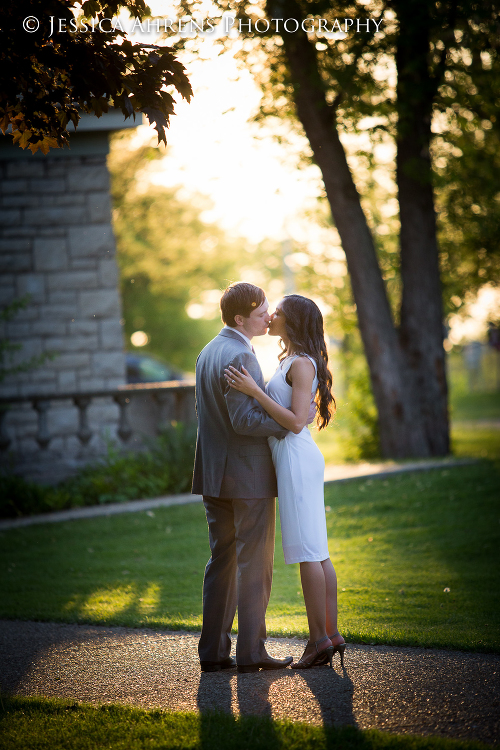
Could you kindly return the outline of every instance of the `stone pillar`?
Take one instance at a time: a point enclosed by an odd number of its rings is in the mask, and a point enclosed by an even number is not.
[[[28,294],[30,298],[28,306],[17,313],[12,321],[5,324],[3,333],[10,341],[23,345],[11,363],[18,364],[43,353],[54,353],[54,359],[35,369],[9,376],[0,386],[0,395],[25,395],[31,393],[67,392],[113,388],[126,381],[115,248],[110,211],[109,180],[105,157],[84,157],[36,161],[0,162],[1,196],[0,223],[0,305],[5,305]]]
[[[25,152],[0,138],[0,309],[15,300],[29,294],[29,302],[11,321],[1,324],[0,335],[21,346],[10,362],[15,365],[45,354],[52,356],[37,367],[5,377],[0,384],[0,396],[56,395],[113,389],[126,382],[120,299],[106,160],[108,137],[105,126],[93,118],[87,119],[91,132],[84,125],[81,134],[71,137],[71,149],[51,151],[47,156]],[[78,412],[70,399],[49,410],[49,425],[55,437],[44,452],[35,441],[36,415],[29,405],[10,409],[6,421],[6,427],[12,440],[9,457],[3,451],[2,462],[14,460],[15,467],[24,466],[28,476],[44,474],[48,459],[59,466],[61,476],[103,450],[102,436],[116,437],[117,405],[110,399],[92,402],[88,412],[94,436],[87,446],[82,446],[75,436]],[[94,119],[102,131],[95,132]]]

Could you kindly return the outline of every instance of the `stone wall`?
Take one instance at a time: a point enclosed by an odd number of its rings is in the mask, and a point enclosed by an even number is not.
[[[50,352],[53,357],[34,369],[8,376],[0,384],[0,397],[58,394],[114,389],[125,382],[125,363],[114,236],[111,224],[109,181],[105,154],[34,157],[8,159],[0,153],[0,308],[28,294],[29,302],[11,321],[1,324],[0,335],[22,347],[12,358],[13,365]],[[12,441],[8,452],[3,451],[2,463],[9,463],[29,476],[40,478],[50,468],[51,478],[59,477],[103,452],[103,436],[115,437],[118,413],[116,404],[107,398],[93,401],[89,411],[90,423],[97,431],[88,445],[83,446],[74,434],[79,413],[71,401],[56,402],[49,412],[49,425],[55,437],[44,452],[35,440],[37,416],[30,404],[11,408],[6,418],[6,428]]]

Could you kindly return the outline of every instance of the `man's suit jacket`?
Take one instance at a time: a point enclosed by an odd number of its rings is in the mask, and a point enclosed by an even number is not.
[[[196,405],[198,420],[198,432],[192,493],[224,498],[268,498],[277,496],[276,477],[267,440],[268,436],[283,437],[288,433],[262,409],[256,400],[229,387],[224,376],[224,369],[231,365],[240,370],[242,365],[248,370],[260,387],[264,388],[263,376],[255,355],[240,336],[232,330],[224,329],[200,353],[196,366]]]

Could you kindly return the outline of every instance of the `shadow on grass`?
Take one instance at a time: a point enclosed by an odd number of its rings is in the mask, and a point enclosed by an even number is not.
[[[200,714],[199,724],[200,728],[200,747],[204,750],[223,747],[229,735],[233,737],[234,747],[252,746],[272,749],[281,748],[282,744],[272,720],[272,711],[269,699],[269,689],[272,683],[280,677],[282,673],[236,674],[233,669],[217,673],[201,673],[197,697],[197,703]],[[232,686],[236,682],[237,703],[242,717],[238,718],[233,714],[233,703]],[[260,720],[255,721],[256,715]]]
[[[96,707],[62,700],[14,697],[3,695],[0,699],[0,730],[2,734],[2,747],[6,750],[24,750],[28,747],[55,750],[86,750],[90,747],[105,747],[109,750],[142,750],[146,746],[152,750],[235,750],[254,750],[258,748],[265,750],[389,750],[484,750],[489,746],[474,742],[464,742],[435,737],[419,737],[408,735],[392,735],[374,730],[362,731],[354,727],[337,728],[314,726],[286,721],[272,721],[269,717],[245,716],[237,718],[228,714],[212,712],[201,716],[191,713],[174,713],[154,710],[148,711],[117,705]]]
[[[200,713],[200,746],[205,750],[223,747],[225,739],[230,735],[234,738],[232,747],[241,747],[283,748],[283,727],[273,720],[273,703],[279,705],[288,700],[287,693],[292,689],[296,694],[303,695],[305,707],[310,700],[319,704],[324,726],[357,726],[353,711],[353,684],[345,671],[341,678],[335,671],[324,668],[294,672],[290,670],[269,671],[247,674],[238,674],[231,670],[217,673],[201,674],[196,702]],[[338,748],[338,735],[315,727],[310,737],[300,737],[300,748],[315,747]],[[351,746],[361,749],[371,747],[371,743],[365,743],[364,736],[360,733],[348,735],[356,742]],[[287,737],[292,747],[293,724],[287,727]],[[306,708],[300,718],[306,724],[310,719]],[[290,680],[296,680],[296,684],[291,689]],[[234,711],[240,712],[238,718],[234,715]],[[325,676],[331,679],[325,681]]]

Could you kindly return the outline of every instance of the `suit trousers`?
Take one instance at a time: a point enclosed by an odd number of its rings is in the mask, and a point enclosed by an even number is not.
[[[230,656],[231,644],[230,634],[235,614],[238,607],[238,632],[236,652],[237,664],[248,665],[259,662],[266,657],[265,643],[266,637],[265,615],[271,591],[274,552],[275,520],[276,507],[275,498],[247,499],[231,499],[203,496],[209,531],[211,556],[206,566],[203,587],[203,627],[198,649],[200,660],[218,662]]]

